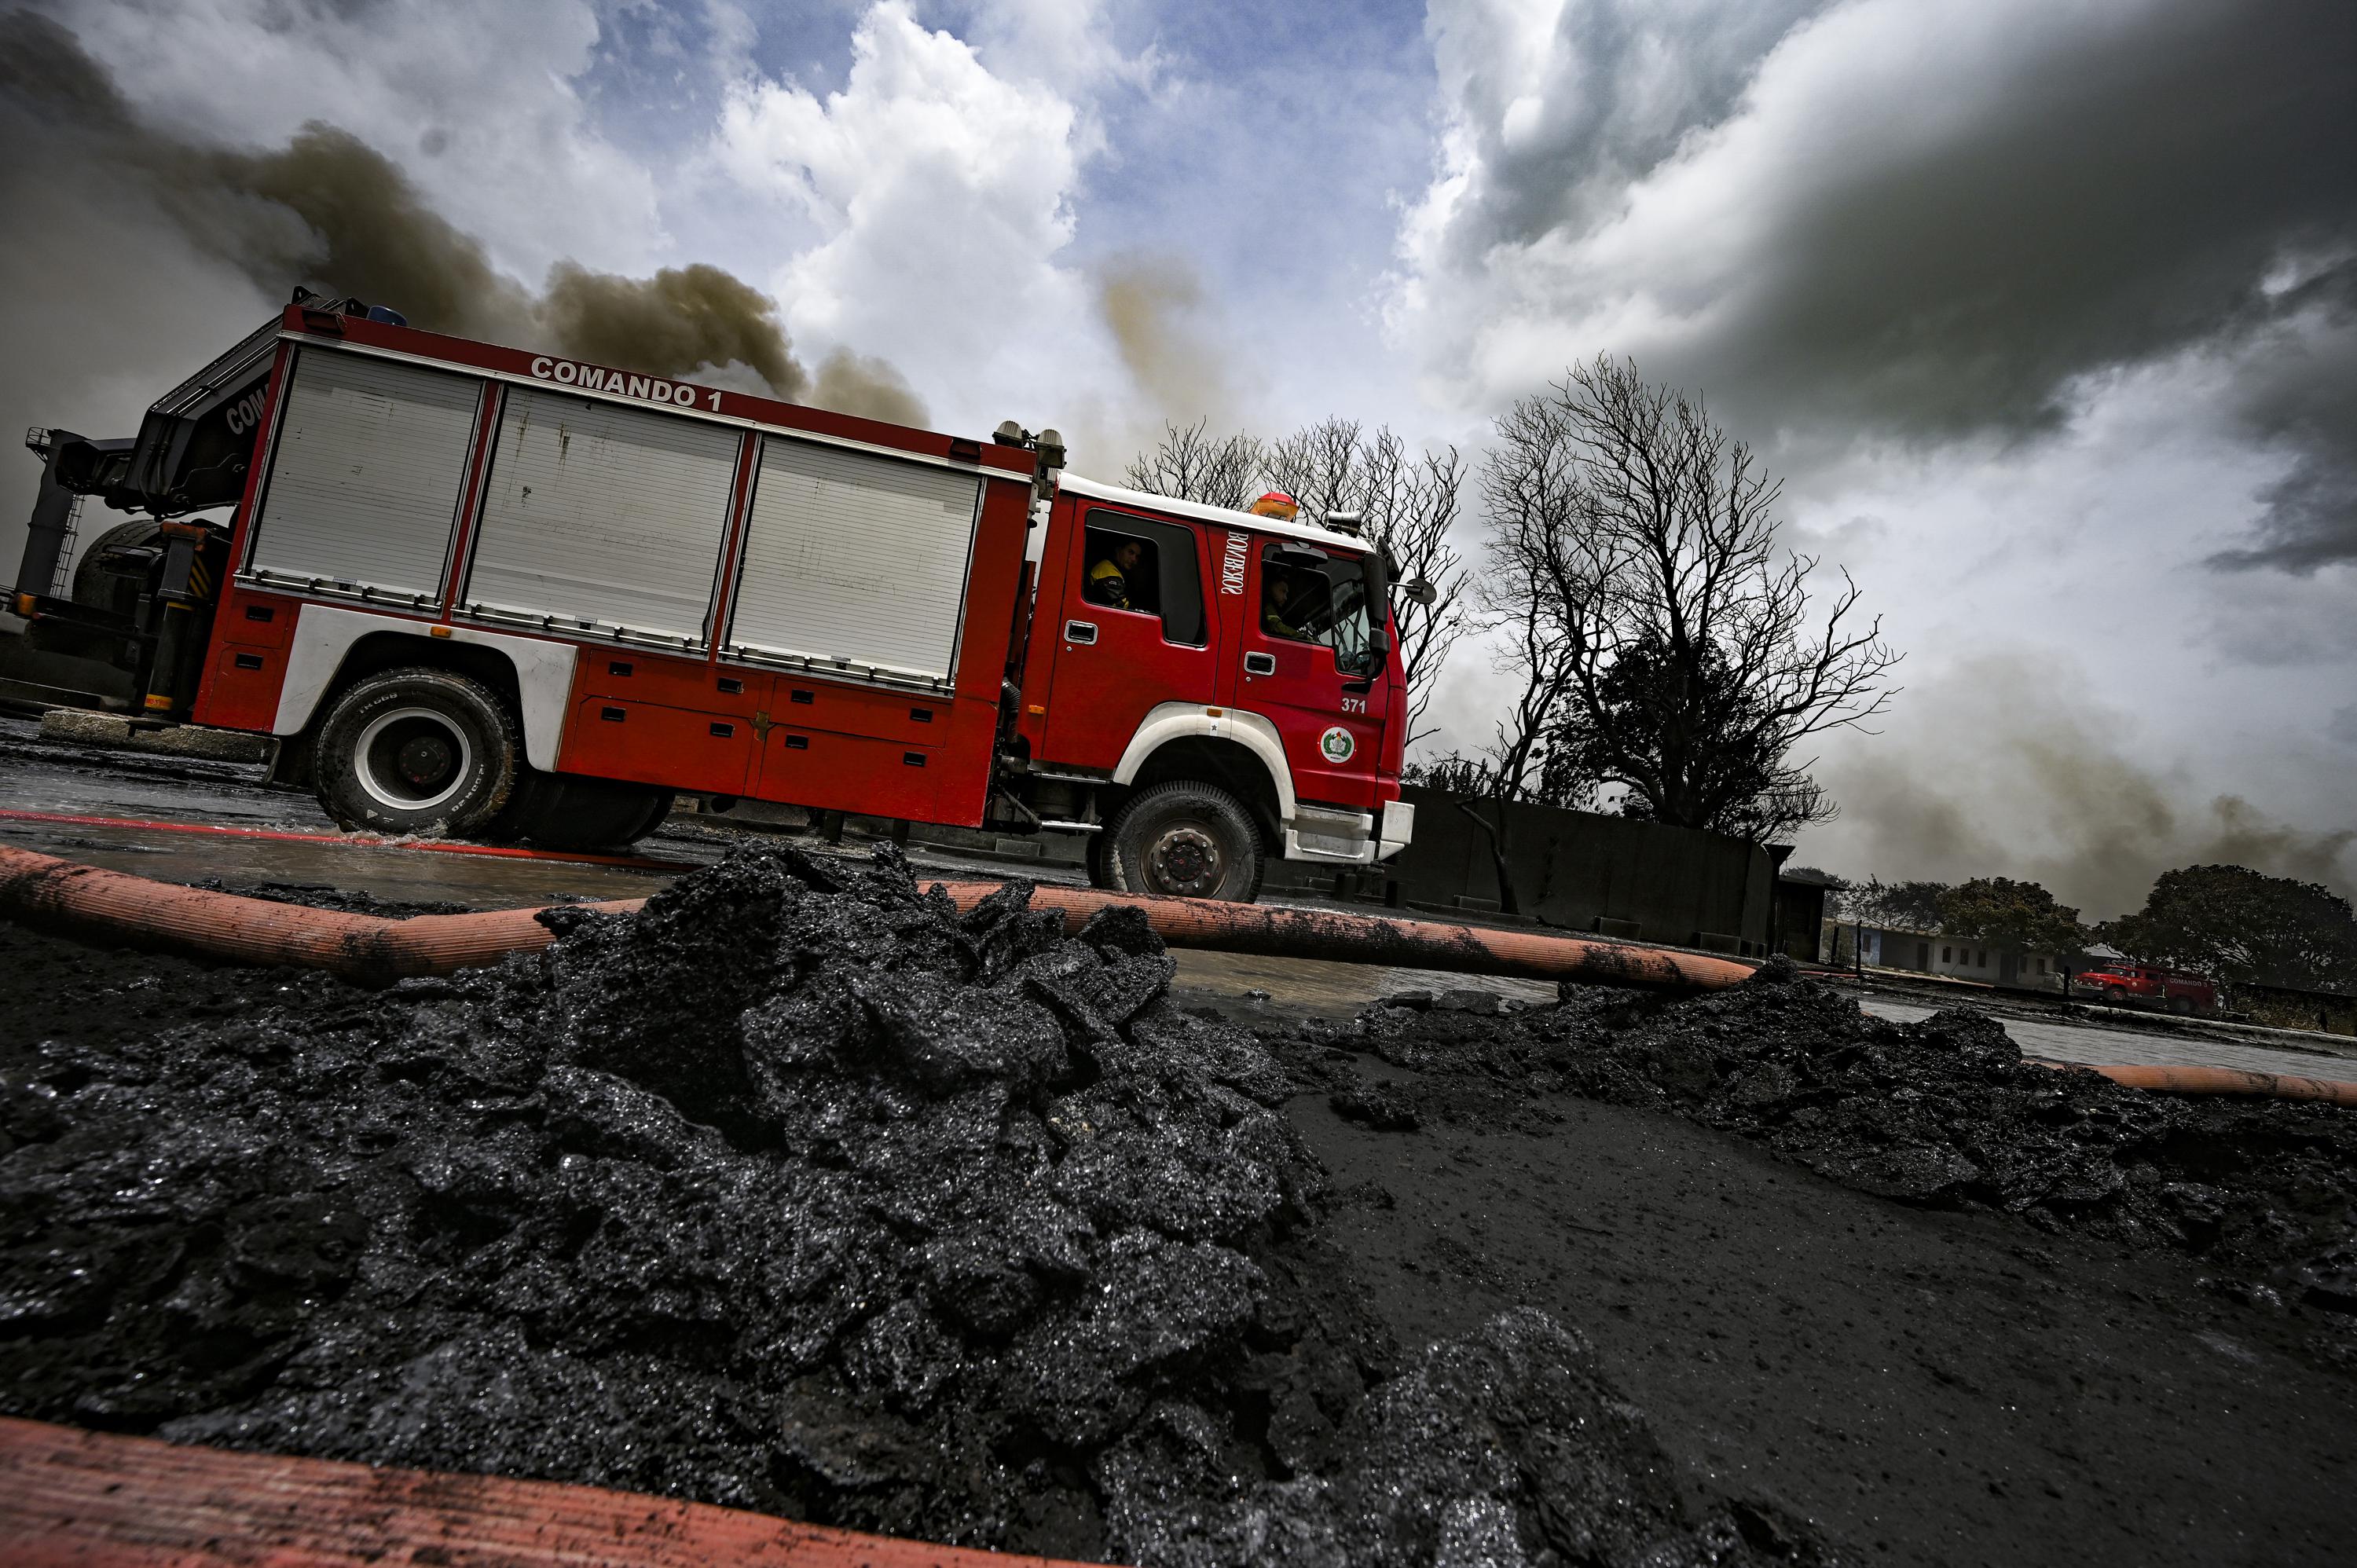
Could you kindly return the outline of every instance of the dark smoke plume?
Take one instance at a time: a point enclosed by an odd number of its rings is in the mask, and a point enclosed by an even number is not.
[[[2202,790],[2189,779],[2148,767],[2128,756],[2115,738],[2134,727],[2131,714],[2104,703],[2073,671],[2024,656],[1987,655],[1918,684],[1914,712],[1930,721],[1892,726],[1892,745],[1857,747],[1828,762],[1823,776],[1843,804],[1843,819],[1816,850],[1857,875],[1954,881],[1996,875],[2037,879],[2096,918],[2137,908],[2158,873],[2191,864],[2231,864],[2357,893],[2357,829],[2306,830],[2282,822],[2242,797]],[[2328,815],[2348,822],[2346,809]]]
[[[910,424],[925,423],[925,408],[900,377],[883,361],[838,352],[813,377],[793,355],[775,302],[725,270],[701,263],[637,280],[560,262],[538,294],[497,268],[479,242],[445,220],[390,159],[339,128],[314,122],[279,149],[254,152],[199,147],[142,124],[105,72],[60,25],[19,10],[0,16],[0,124],[16,120],[46,145],[48,160],[120,192],[135,184],[193,246],[235,266],[268,296],[282,297],[294,282],[393,306],[419,328],[537,349],[666,377],[710,376],[770,395]]]

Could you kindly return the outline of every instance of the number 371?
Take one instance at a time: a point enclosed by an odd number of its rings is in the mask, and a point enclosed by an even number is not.
[[[1367,699],[1358,698],[1345,696],[1340,700],[1342,713],[1364,714],[1368,710]]]

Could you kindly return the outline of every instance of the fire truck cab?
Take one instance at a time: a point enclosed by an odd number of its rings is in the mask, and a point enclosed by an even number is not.
[[[278,737],[277,779],[308,787],[345,828],[608,847],[650,832],[679,793],[1012,832],[1083,833],[1093,880],[1131,891],[1250,900],[1272,855],[1363,867],[1405,846],[1414,818],[1398,795],[1406,709],[1386,560],[1344,520],[1288,522],[1098,484],[1063,472],[1061,443],[1008,423],[988,442],[909,429],[679,381],[412,330],[392,312],[299,295],[282,317],[156,407],[133,460],[134,444],[50,439],[35,538],[12,599],[27,648],[114,661],[86,703]],[[57,518],[68,491],[155,514],[77,566],[73,596],[57,596]],[[227,527],[173,517],[235,496]],[[202,484],[175,478],[170,452],[203,457]]]
[[[1250,897],[1257,869],[1230,864],[1240,828],[1222,817],[1241,810],[1267,844],[1288,858],[1364,865],[1398,852],[1412,832],[1412,809],[1398,801],[1405,684],[1391,636],[1384,564],[1364,539],[1339,529],[1284,521],[1129,490],[1067,475],[1039,542],[1038,578],[1016,747],[1034,798],[1068,812],[1097,808],[1105,830],[1092,847],[1092,870],[1106,885],[1206,896]],[[1132,560],[1121,605],[1092,594],[1092,567],[1125,553]]]

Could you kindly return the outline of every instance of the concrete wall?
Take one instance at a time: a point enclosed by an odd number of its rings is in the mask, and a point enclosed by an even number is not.
[[[2225,1005],[2233,1012],[2250,1014],[2256,1022],[2276,1027],[2309,1030],[2345,1036],[2357,1036],[2357,996],[2284,987],[2233,984],[2225,988]]]
[[[1592,813],[1515,804],[1503,809],[1509,870],[1521,910],[1565,929],[1762,955],[1770,943],[1774,874],[1770,856],[1756,843],[1728,836]],[[1434,909],[1495,909],[1502,904],[1489,838],[1448,794],[1413,787],[1403,793],[1417,809],[1415,842],[1390,865],[1393,901]],[[1484,800],[1470,803],[1485,822],[1498,822],[1499,804]]]

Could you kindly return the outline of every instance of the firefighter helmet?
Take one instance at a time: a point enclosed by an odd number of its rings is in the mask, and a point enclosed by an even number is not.
[[[1289,495],[1282,491],[1271,490],[1259,497],[1247,510],[1250,514],[1283,521],[1293,521],[1298,512],[1298,503]]]

